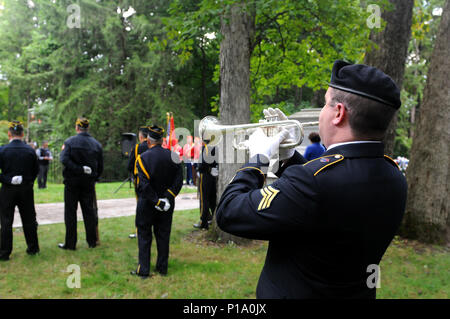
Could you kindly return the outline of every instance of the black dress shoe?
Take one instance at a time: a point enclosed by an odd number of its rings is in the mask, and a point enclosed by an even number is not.
[[[58,246],[60,249],[69,250],[75,250],[75,248],[72,248],[66,247],[66,245],[62,243],[59,243]]]
[[[8,261],[9,260],[9,256],[0,256],[0,261]]]
[[[28,255],[32,255],[30,256],[38,254],[40,252],[39,248],[38,250],[30,250],[26,249],[28,250],[26,251]]]
[[[149,275],[146,275],[140,274],[136,271],[131,271],[130,273],[131,275],[140,277],[142,279],[147,279],[152,276]]]

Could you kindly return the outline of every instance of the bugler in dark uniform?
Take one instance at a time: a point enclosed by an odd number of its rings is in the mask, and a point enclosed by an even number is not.
[[[236,175],[221,197],[217,212],[217,224],[225,231],[243,237],[270,240],[265,263],[257,287],[257,298],[376,298],[375,286],[368,283],[370,265],[377,266],[400,225],[405,208],[407,185],[404,177],[395,163],[383,153],[384,147],[381,141],[389,122],[396,110],[400,107],[399,92],[394,82],[380,70],[362,65],[351,65],[342,61],[335,61],[330,87],[326,95],[326,103],[319,117],[320,136],[329,150],[321,157],[306,163],[303,157],[297,152],[283,157],[280,149],[280,159],[286,160],[277,173],[280,178],[272,184],[264,187],[268,160],[284,137],[258,139],[263,142],[253,150],[254,157]],[[268,150],[263,147],[272,143]]]
[[[79,201],[81,208],[86,231],[86,240],[90,248],[96,247],[97,243],[97,239],[96,229],[98,221],[98,217],[95,210],[95,183],[103,172],[103,152],[100,143],[88,133],[89,120],[82,118],[76,121],[76,129],[78,134],[69,138],[64,142],[63,149],[60,155],[60,159],[64,166],[63,173],[65,187],[64,192],[65,207],[64,214],[66,229],[65,243],[57,245],[61,248],[73,250],[76,248],[77,236],[77,207]]]
[[[150,275],[150,253],[152,238],[152,226],[154,231],[157,247],[157,254],[156,271],[163,275],[167,275],[168,265],[170,236],[175,199],[181,189],[183,181],[182,167],[179,161],[179,156],[171,151],[161,147],[162,141],[163,129],[157,126],[153,126],[149,128],[148,140],[150,144],[148,150],[138,157],[136,164],[137,171],[138,199],[137,207],[136,224],[138,236],[139,264],[136,270],[131,273],[146,278]]]
[[[13,248],[12,226],[13,224],[15,207],[18,206],[23,226],[26,241],[28,248],[26,253],[33,255],[39,252],[36,215],[34,204],[33,184],[38,174],[38,161],[35,151],[29,146],[21,140],[23,137],[23,126],[19,121],[14,121],[9,124],[8,136],[11,142],[0,149],[0,168],[2,172],[0,175],[0,181],[2,185],[0,192],[0,219],[1,227],[0,234],[0,260],[8,260]]]

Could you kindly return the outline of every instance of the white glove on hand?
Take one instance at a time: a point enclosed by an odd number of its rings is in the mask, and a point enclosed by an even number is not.
[[[19,185],[21,184],[23,180],[22,176],[14,176],[13,178],[12,176],[11,184],[14,185]]]
[[[263,109],[263,113],[265,117],[271,117],[276,116],[280,122],[281,121],[288,120],[288,118],[279,108],[273,109],[274,108]],[[284,148],[280,148],[279,151],[279,160],[285,160],[291,158],[294,154],[296,149],[292,148],[288,149]],[[294,140],[295,138],[295,128],[293,127],[286,130],[290,133],[289,134],[288,139]]]
[[[213,177],[217,177],[218,175],[218,168],[214,167],[212,168],[211,169],[211,174]]]
[[[284,129],[276,135],[270,138],[266,136],[261,128],[258,128],[249,138],[248,142],[250,158],[258,154],[265,155],[269,160],[278,150],[279,146],[281,142],[289,136],[289,132]]]
[[[92,169],[91,168],[87,166],[83,166],[84,173],[90,175],[92,173]]]
[[[160,201],[160,206],[156,205],[155,208],[160,211],[167,211],[169,210],[171,206],[168,199],[166,198],[162,198],[158,200]]]

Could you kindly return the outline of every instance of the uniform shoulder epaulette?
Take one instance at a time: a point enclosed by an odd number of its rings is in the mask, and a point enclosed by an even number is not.
[[[398,169],[401,170],[399,166],[392,158],[387,155],[384,155],[384,157],[387,161],[393,165]]]
[[[303,165],[312,171],[314,175],[315,176],[328,167],[337,163],[343,160],[344,156],[340,154],[333,154],[331,155],[323,156],[310,161],[304,164]]]

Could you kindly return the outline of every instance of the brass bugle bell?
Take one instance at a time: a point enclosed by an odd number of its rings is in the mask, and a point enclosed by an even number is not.
[[[290,138],[285,140],[280,144],[280,148],[294,148],[302,143],[304,136],[304,131],[303,127],[310,126],[317,126],[319,122],[309,122],[301,123],[296,120],[277,120],[277,118],[267,118],[257,123],[230,125],[222,125],[216,117],[212,116],[206,116],[199,122],[199,132],[200,136],[205,143],[212,146],[219,144],[225,134],[233,134],[233,147],[238,150],[248,150],[248,137],[258,128],[262,128],[266,135],[270,137],[274,136],[283,129],[287,129],[294,138]]]

